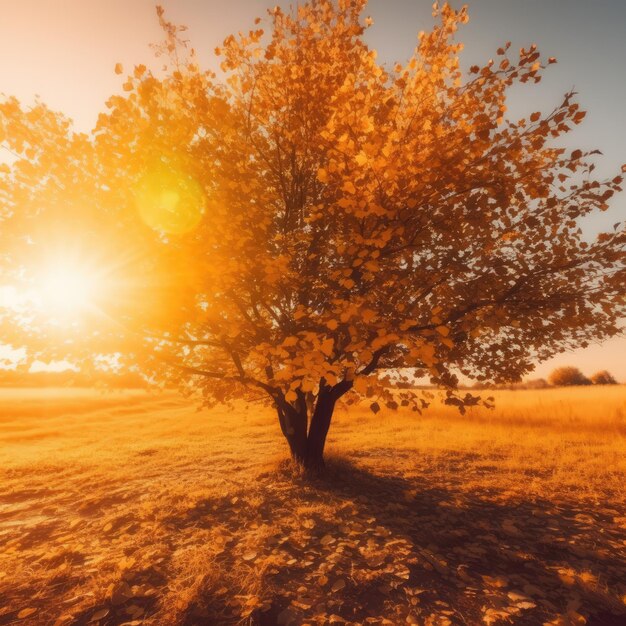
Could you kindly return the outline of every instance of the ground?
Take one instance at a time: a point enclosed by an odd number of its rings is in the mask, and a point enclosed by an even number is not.
[[[170,393],[118,392],[107,394],[86,390],[0,390],[0,624],[65,625],[74,624],[179,626],[249,624],[255,625],[380,624],[467,625],[488,624],[617,626],[626,624],[626,387],[617,386],[552,390],[498,392],[496,410],[474,409],[464,417],[438,405],[424,416],[381,411],[376,417],[363,406],[339,412],[330,430],[328,476],[312,481],[302,477],[285,461],[286,449],[273,413],[250,405],[196,412],[192,404]]]

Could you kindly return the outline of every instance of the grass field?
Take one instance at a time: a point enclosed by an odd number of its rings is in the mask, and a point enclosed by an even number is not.
[[[496,392],[496,410],[474,409],[464,417],[440,406],[425,415],[379,413],[376,417],[363,407],[338,414],[330,431],[328,477],[307,482],[285,462],[286,448],[271,412],[248,406],[200,412],[175,395],[116,392],[106,396],[90,390],[0,390],[0,624],[200,625],[261,624],[387,624],[460,625],[493,624],[618,626],[626,624],[626,390],[625,386],[556,390]]]

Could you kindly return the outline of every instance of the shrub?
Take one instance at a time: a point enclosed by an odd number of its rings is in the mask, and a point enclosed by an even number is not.
[[[544,389],[550,386],[546,380],[542,378],[530,380],[524,384],[524,389]]]
[[[590,385],[591,381],[586,377],[582,373],[578,368],[570,366],[566,366],[555,369],[549,377],[549,381],[552,385],[559,386]]]
[[[598,385],[612,385],[617,384],[617,380],[606,370],[601,370],[592,375],[590,380],[593,384]]]

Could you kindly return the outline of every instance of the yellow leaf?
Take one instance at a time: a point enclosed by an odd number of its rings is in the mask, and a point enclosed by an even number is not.
[[[347,181],[343,184],[342,189],[348,193],[352,194],[356,193],[356,189],[354,185],[351,181]]]
[[[360,378],[356,378],[353,385],[353,389],[358,393],[365,394],[368,386],[368,382],[366,378],[362,377],[358,377]]]
[[[328,328],[331,330],[336,330],[338,326],[338,322],[336,320],[332,319],[326,323],[327,328]]]
[[[319,169],[317,174],[317,178],[320,182],[324,183],[328,181],[328,175],[327,171],[323,169]]]
[[[134,71],[134,76],[138,79],[142,77],[146,70],[146,66],[142,64],[135,66]]]
[[[366,164],[368,160],[368,159],[364,152],[361,151],[355,158],[355,162],[356,161],[358,165],[362,166]]]
[[[329,338],[325,340],[322,343],[320,347],[320,351],[324,354],[329,357],[332,355],[334,343],[334,339],[333,338]]]
[[[315,384],[312,380],[303,380],[300,387],[303,392],[309,392],[314,390]]]
[[[362,313],[362,318],[365,323],[369,323],[370,321],[376,317],[376,312],[370,309],[365,309]]]
[[[123,72],[123,68],[122,64],[118,62],[115,66],[115,73],[119,75],[120,74]]]
[[[436,327],[437,332],[443,336],[446,337],[449,335],[450,331],[446,326],[441,325]]]
[[[435,349],[433,345],[429,344],[423,344],[422,346],[418,347],[416,351],[418,356],[423,362],[427,367],[431,367],[436,361],[435,356]]]
[[[368,363],[372,360],[373,356],[372,352],[369,350],[365,350],[359,354],[359,360],[363,363]]]
[[[89,621],[91,622],[98,621],[106,617],[109,613],[109,609],[107,608],[102,608],[94,613],[91,617]]]

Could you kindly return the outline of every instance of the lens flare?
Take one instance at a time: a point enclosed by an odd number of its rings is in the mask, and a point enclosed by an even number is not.
[[[162,233],[174,235],[183,235],[195,229],[202,219],[205,209],[205,199],[201,186],[190,176],[180,168],[162,163],[158,163],[150,168],[142,177],[134,189],[134,196],[138,212],[145,223],[154,230]]]

